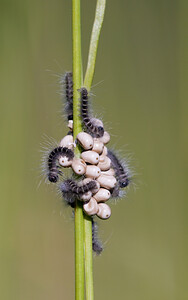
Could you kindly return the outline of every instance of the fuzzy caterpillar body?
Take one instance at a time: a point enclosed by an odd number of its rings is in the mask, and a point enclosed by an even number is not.
[[[87,183],[82,185],[78,185],[75,181],[71,179],[67,179],[61,184],[60,188],[63,194],[66,193],[70,192],[79,196],[80,195],[87,193],[89,191],[91,191],[97,188],[97,184],[95,180],[92,180]]]
[[[124,166],[123,165],[113,152],[110,150],[108,150],[107,156],[109,157],[111,161],[111,165],[115,172],[115,175],[118,181],[118,184],[120,188],[124,188],[127,187],[130,181],[128,169]]]
[[[96,254],[97,255],[101,254],[102,250],[103,252],[103,247],[101,242],[98,238],[97,234],[98,228],[97,224],[93,219],[92,217],[92,248],[93,250]]]
[[[83,87],[79,90],[81,94],[81,115],[83,122],[83,123],[87,130],[93,137],[98,138],[102,137],[104,134],[104,128],[101,126],[97,126],[95,121],[94,120],[94,119],[89,116],[88,107],[88,92],[86,88]]]
[[[61,173],[60,169],[59,171],[59,166],[57,165],[57,161],[61,156],[65,156],[69,159],[67,160],[72,160],[74,156],[74,154],[72,150],[67,148],[68,147],[57,147],[51,151],[48,158],[48,178],[50,182],[56,183],[58,180],[59,176]]]
[[[71,120],[73,120],[73,76],[72,72],[67,72],[65,75],[64,79],[65,85],[66,95],[66,99],[65,110],[67,117],[68,121]]]

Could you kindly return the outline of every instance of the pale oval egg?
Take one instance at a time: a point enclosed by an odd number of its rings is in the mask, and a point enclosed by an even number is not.
[[[84,161],[91,164],[95,164],[99,163],[99,154],[97,152],[93,151],[85,151],[81,153],[81,156]]]
[[[97,178],[101,175],[101,171],[99,167],[92,165],[87,165],[86,169],[86,173],[85,176],[88,177],[93,178],[93,179]]]
[[[99,203],[98,205],[98,209],[97,216],[102,219],[106,219],[110,218],[111,214],[111,210],[109,206],[105,203]]]
[[[98,205],[97,201],[93,198],[91,198],[89,202],[84,204],[83,207],[84,210],[86,214],[90,216],[90,215],[94,215],[97,214],[98,210]]]
[[[105,188],[108,189],[114,188],[116,183],[117,182],[115,177],[114,176],[106,175],[101,174],[97,179],[98,183],[99,181],[100,186]]]
[[[83,160],[78,158],[74,158],[72,162],[72,168],[75,173],[79,175],[81,175],[85,174],[86,170],[86,164]]]
[[[70,149],[74,148],[73,147],[73,136],[71,135],[67,135],[61,140],[60,145],[60,147],[66,147]]]
[[[111,196],[111,194],[109,190],[102,188],[100,188],[98,192],[92,196],[96,199],[97,202],[106,202]]]
[[[79,134],[78,132],[77,139],[78,141],[82,147],[86,150],[88,150],[92,148],[93,146],[93,142],[94,144],[93,138],[91,137],[92,136],[84,132],[80,132]]]

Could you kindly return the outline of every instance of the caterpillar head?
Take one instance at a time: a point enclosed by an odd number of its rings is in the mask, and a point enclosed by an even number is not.
[[[119,184],[120,188],[124,188],[128,186],[130,182],[131,181],[127,178],[125,178],[125,180],[119,182]]]
[[[97,135],[98,138],[103,136],[104,134],[104,128],[101,126],[100,125],[97,129],[98,132]]]
[[[58,174],[52,173],[51,172],[48,176],[49,181],[53,183],[56,183],[58,180],[58,176],[59,178]]]

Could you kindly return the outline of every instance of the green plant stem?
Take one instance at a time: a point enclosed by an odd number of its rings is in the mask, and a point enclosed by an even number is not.
[[[106,1],[107,0],[98,0],[97,2],[96,9],[95,18],[92,31],[89,51],[87,68],[85,77],[84,82],[84,86],[89,90],[90,90],[94,74],[96,59],[98,44],[99,39],[104,16]],[[92,248],[92,222],[91,217],[84,215],[84,234],[85,256],[85,265],[86,297],[87,300],[93,300],[94,298],[93,279],[93,271]]]
[[[89,52],[86,73],[84,81],[84,85],[89,91],[91,86],[94,74],[96,59],[97,52],[99,39],[102,26],[104,17],[106,2],[106,0],[98,0],[97,2],[96,9],[95,18],[94,22],[91,36]]]
[[[92,224],[91,217],[84,215],[84,231],[85,257],[85,269],[86,287],[86,299],[89,300],[93,300],[94,298],[93,278],[93,265],[92,246]]]
[[[72,0],[72,15],[73,25],[72,29],[73,35],[73,80],[74,84],[73,89],[73,114],[74,126],[73,130],[74,134],[74,140],[77,135],[82,129],[80,117],[79,106],[79,94],[78,90],[81,86],[82,82],[82,71],[81,48],[81,39],[80,4],[80,0]],[[75,300],[84,300],[84,236],[83,213],[83,209],[81,204],[77,201],[75,209]],[[78,146],[75,150],[75,156],[79,157],[80,153]]]
[[[85,269],[86,291],[86,300],[94,300],[93,281],[92,247],[92,222],[90,217],[83,215],[83,209],[81,203],[78,201],[75,208],[75,300],[84,300],[84,245],[85,247]],[[80,117],[80,109],[79,100],[80,96],[78,90],[82,85],[82,70],[81,47],[80,1],[81,0],[72,0],[73,36],[73,80],[74,84],[73,91],[73,114],[74,126],[73,130],[75,139],[77,135],[82,129],[82,123]],[[97,2],[95,18],[91,38],[89,51],[87,68],[84,82],[84,86],[89,90],[93,79],[94,72],[99,38],[104,16],[106,0],[98,0]],[[80,151],[77,146],[75,152],[75,156],[80,157]]]

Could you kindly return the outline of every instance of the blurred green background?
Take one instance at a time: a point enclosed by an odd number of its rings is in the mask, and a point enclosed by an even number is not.
[[[104,25],[100,41],[92,92],[96,95],[93,99],[95,111],[102,114],[106,126],[112,134],[111,145],[132,156],[131,164],[137,175],[135,181],[137,189],[130,189],[127,198],[112,206],[112,217],[107,221],[100,222],[99,232],[105,246],[103,255],[94,259],[95,299],[164,300],[188,300],[187,270],[188,266],[187,251],[188,222],[187,217],[187,167],[188,91],[187,86],[188,72],[188,2],[179,0],[154,0],[150,1],[108,0]],[[1,153],[0,266],[0,299],[29,300],[74,299],[74,231],[71,213],[62,203],[61,199],[50,185],[40,184],[40,175],[41,143],[45,142],[44,134],[59,141],[66,133],[67,129],[60,113],[62,108],[59,94],[58,76],[72,69],[71,1],[63,0],[32,0],[0,0],[0,34],[1,38],[0,57],[1,106],[0,111]],[[82,0],[82,39],[84,68],[86,64],[90,33],[94,16],[95,1]]]

